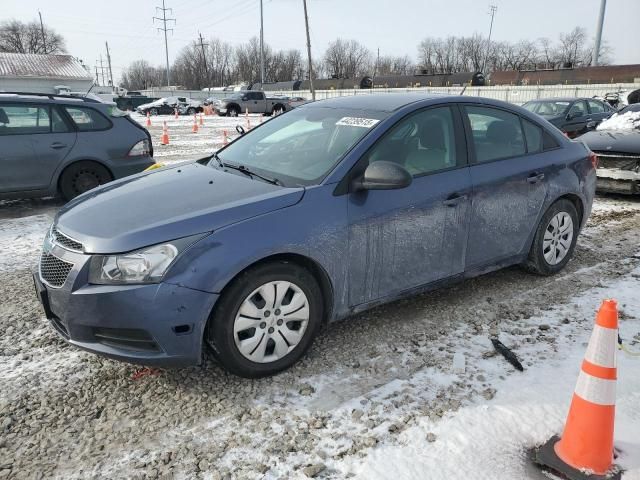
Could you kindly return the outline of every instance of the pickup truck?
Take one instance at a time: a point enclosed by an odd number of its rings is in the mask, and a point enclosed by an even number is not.
[[[236,116],[247,111],[250,113],[272,114],[277,111],[284,112],[292,108],[288,100],[275,97],[266,97],[263,91],[242,91],[225,98],[216,100],[214,104],[215,109],[222,115],[231,116]]]

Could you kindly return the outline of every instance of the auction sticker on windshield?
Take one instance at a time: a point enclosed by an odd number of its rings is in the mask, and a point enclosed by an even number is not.
[[[335,125],[354,126],[356,127],[371,128],[381,121],[376,119],[352,117],[342,117]]]

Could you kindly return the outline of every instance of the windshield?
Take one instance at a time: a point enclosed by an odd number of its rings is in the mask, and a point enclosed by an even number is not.
[[[537,101],[533,102],[530,102],[522,106],[528,110],[542,116],[558,116],[563,115],[568,108],[571,102],[565,101]]]
[[[386,115],[382,112],[369,112],[327,108],[315,106],[311,108],[301,107],[274,118],[240,138],[218,153],[221,162],[244,166],[258,173],[277,179],[286,186],[309,185],[316,184],[324,178],[344,155]]]
[[[597,127],[597,130],[636,130],[640,129],[640,111],[627,111],[624,113],[618,113],[600,123]]]
[[[640,112],[640,103],[635,103],[637,104],[631,104],[623,108],[619,113],[634,112]]]

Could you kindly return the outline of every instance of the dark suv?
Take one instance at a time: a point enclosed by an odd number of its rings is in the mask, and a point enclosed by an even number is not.
[[[27,93],[0,93],[0,198],[31,197],[58,195],[70,199],[90,189],[115,179],[140,172],[154,164],[151,138],[147,130],[131,119],[113,104],[104,103],[88,98]]]

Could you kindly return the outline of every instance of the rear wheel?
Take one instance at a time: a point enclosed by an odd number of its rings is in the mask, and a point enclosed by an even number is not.
[[[153,108],[149,110],[150,115],[156,116],[159,115],[159,110],[157,108]]]
[[[230,107],[228,110],[228,111],[227,115],[231,117],[236,117],[240,114],[240,110],[236,107]]]
[[[187,114],[189,115],[193,115],[196,114],[196,109],[194,108],[190,108],[187,110]]]
[[[243,377],[254,378],[272,375],[293,365],[310,346],[322,322],[323,314],[322,294],[317,282],[311,273],[302,267],[286,262],[276,262],[257,266],[247,271],[233,281],[223,294],[209,322],[206,334],[208,343],[213,349],[220,362],[232,373]]]
[[[87,191],[112,180],[110,173],[105,167],[96,162],[90,161],[81,161],[70,165],[65,169],[60,178],[59,185],[61,194],[66,200],[70,200],[75,197]]]
[[[573,255],[579,230],[579,221],[577,212],[573,203],[565,199],[561,199],[553,204],[547,211],[539,223],[527,261],[524,266],[530,271],[542,275],[552,275],[563,269]]]

